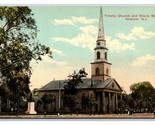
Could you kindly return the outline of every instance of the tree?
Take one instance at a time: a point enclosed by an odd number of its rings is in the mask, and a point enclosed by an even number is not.
[[[154,87],[149,83],[151,82],[144,81],[146,82],[142,82],[136,83],[130,86],[130,90],[132,91],[131,96],[134,101],[135,99],[138,106],[138,109],[139,107],[141,111],[141,108],[146,108],[143,106],[149,106],[150,98],[152,99],[152,97],[154,93]]]
[[[96,100],[94,96],[93,97],[93,93],[91,93],[85,97],[84,96],[82,100],[83,102],[83,106],[86,106],[89,110],[91,115],[94,111],[93,110],[93,109],[96,103]]]
[[[41,99],[41,100],[43,103],[43,108],[46,113],[47,109],[47,104],[50,103],[55,102],[56,101],[56,97],[54,95],[48,94],[44,94]]]
[[[76,101],[77,87],[80,86],[78,85],[83,83],[82,78],[86,77],[87,76],[87,72],[86,74],[84,67],[82,70],[81,68],[77,74],[75,70],[73,74],[68,76],[69,78],[67,82],[65,83],[67,83],[64,87],[64,99],[62,100],[66,100],[64,102],[64,106],[69,108],[71,110],[69,111],[74,111],[76,106]]]
[[[38,32],[35,20],[34,21],[32,10],[27,7],[0,7],[0,81],[2,85],[3,90],[4,90],[2,94],[4,96],[5,91],[9,90],[8,97],[9,99],[14,100],[16,100],[13,102],[18,102],[18,96],[22,96],[26,98],[27,96],[30,92],[29,86],[31,74],[31,70],[30,63],[32,59],[38,60],[42,60],[41,56],[47,54],[51,57],[52,54],[49,47],[44,46],[46,45],[41,45],[37,39],[37,32]]]
[[[118,102],[118,107],[120,110],[119,109],[120,113],[124,113],[123,112],[125,108],[125,101],[121,100],[119,101]]]

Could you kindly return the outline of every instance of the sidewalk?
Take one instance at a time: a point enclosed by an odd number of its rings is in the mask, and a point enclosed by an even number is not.
[[[75,115],[77,114],[70,115],[66,114],[68,115],[58,115],[60,116],[56,115],[17,115],[19,116],[15,115],[0,115],[0,119],[155,119],[155,117],[153,113],[138,113],[136,114],[131,115],[125,114],[114,114],[98,115],[93,115],[83,114]]]

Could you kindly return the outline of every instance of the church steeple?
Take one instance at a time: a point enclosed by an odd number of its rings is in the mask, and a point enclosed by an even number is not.
[[[105,39],[103,25],[103,18],[102,7],[100,7],[100,12],[99,25],[98,36],[98,40],[103,39],[104,40]]]
[[[111,77],[111,63],[108,62],[108,50],[106,46],[105,34],[104,33],[103,18],[102,7],[100,7],[99,25],[98,30],[98,36],[96,42],[96,47],[94,49],[95,54],[95,58],[93,63],[91,63],[91,76],[93,80],[101,80],[103,81]]]
[[[103,23],[103,18],[102,7],[100,7],[100,11],[99,24],[98,31],[98,35],[96,43],[96,46],[94,50],[95,50],[95,61],[107,61],[107,52],[108,50],[106,46],[106,42],[105,37]]]

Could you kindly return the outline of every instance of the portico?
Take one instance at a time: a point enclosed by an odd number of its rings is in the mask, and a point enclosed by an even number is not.
[[[99,91],[97,92],[96,93],[96,98],[97,100],[96,109],[95,109],[97,113],[101,113],[106,114],[116,113],[118,109],[117,110],[118,104],[118,100],[120,100],[121,95],[122,94],[108,91]]]

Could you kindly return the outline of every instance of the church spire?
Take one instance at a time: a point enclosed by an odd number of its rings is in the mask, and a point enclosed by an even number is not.
[[[103,18],[102,7],[100,7],[99,25],[98,34],[97,40],[96,43],[96,47],[94,49],[95,54],[94,58],[94,62],[92,63],[91,64],[91,74],[92,80],[100,80],[104,81],[109,78],[111,77],[111,66],[112,64],[108,62],[108,48],[106,47],[106,43],[104,31],[103,22]]]
[[[98,36],[97,40],[102,40],[100,39],[105,40],[104,32],[103,25],[103,18],[102,7],[100,7],[100,12],[99,25]]]

